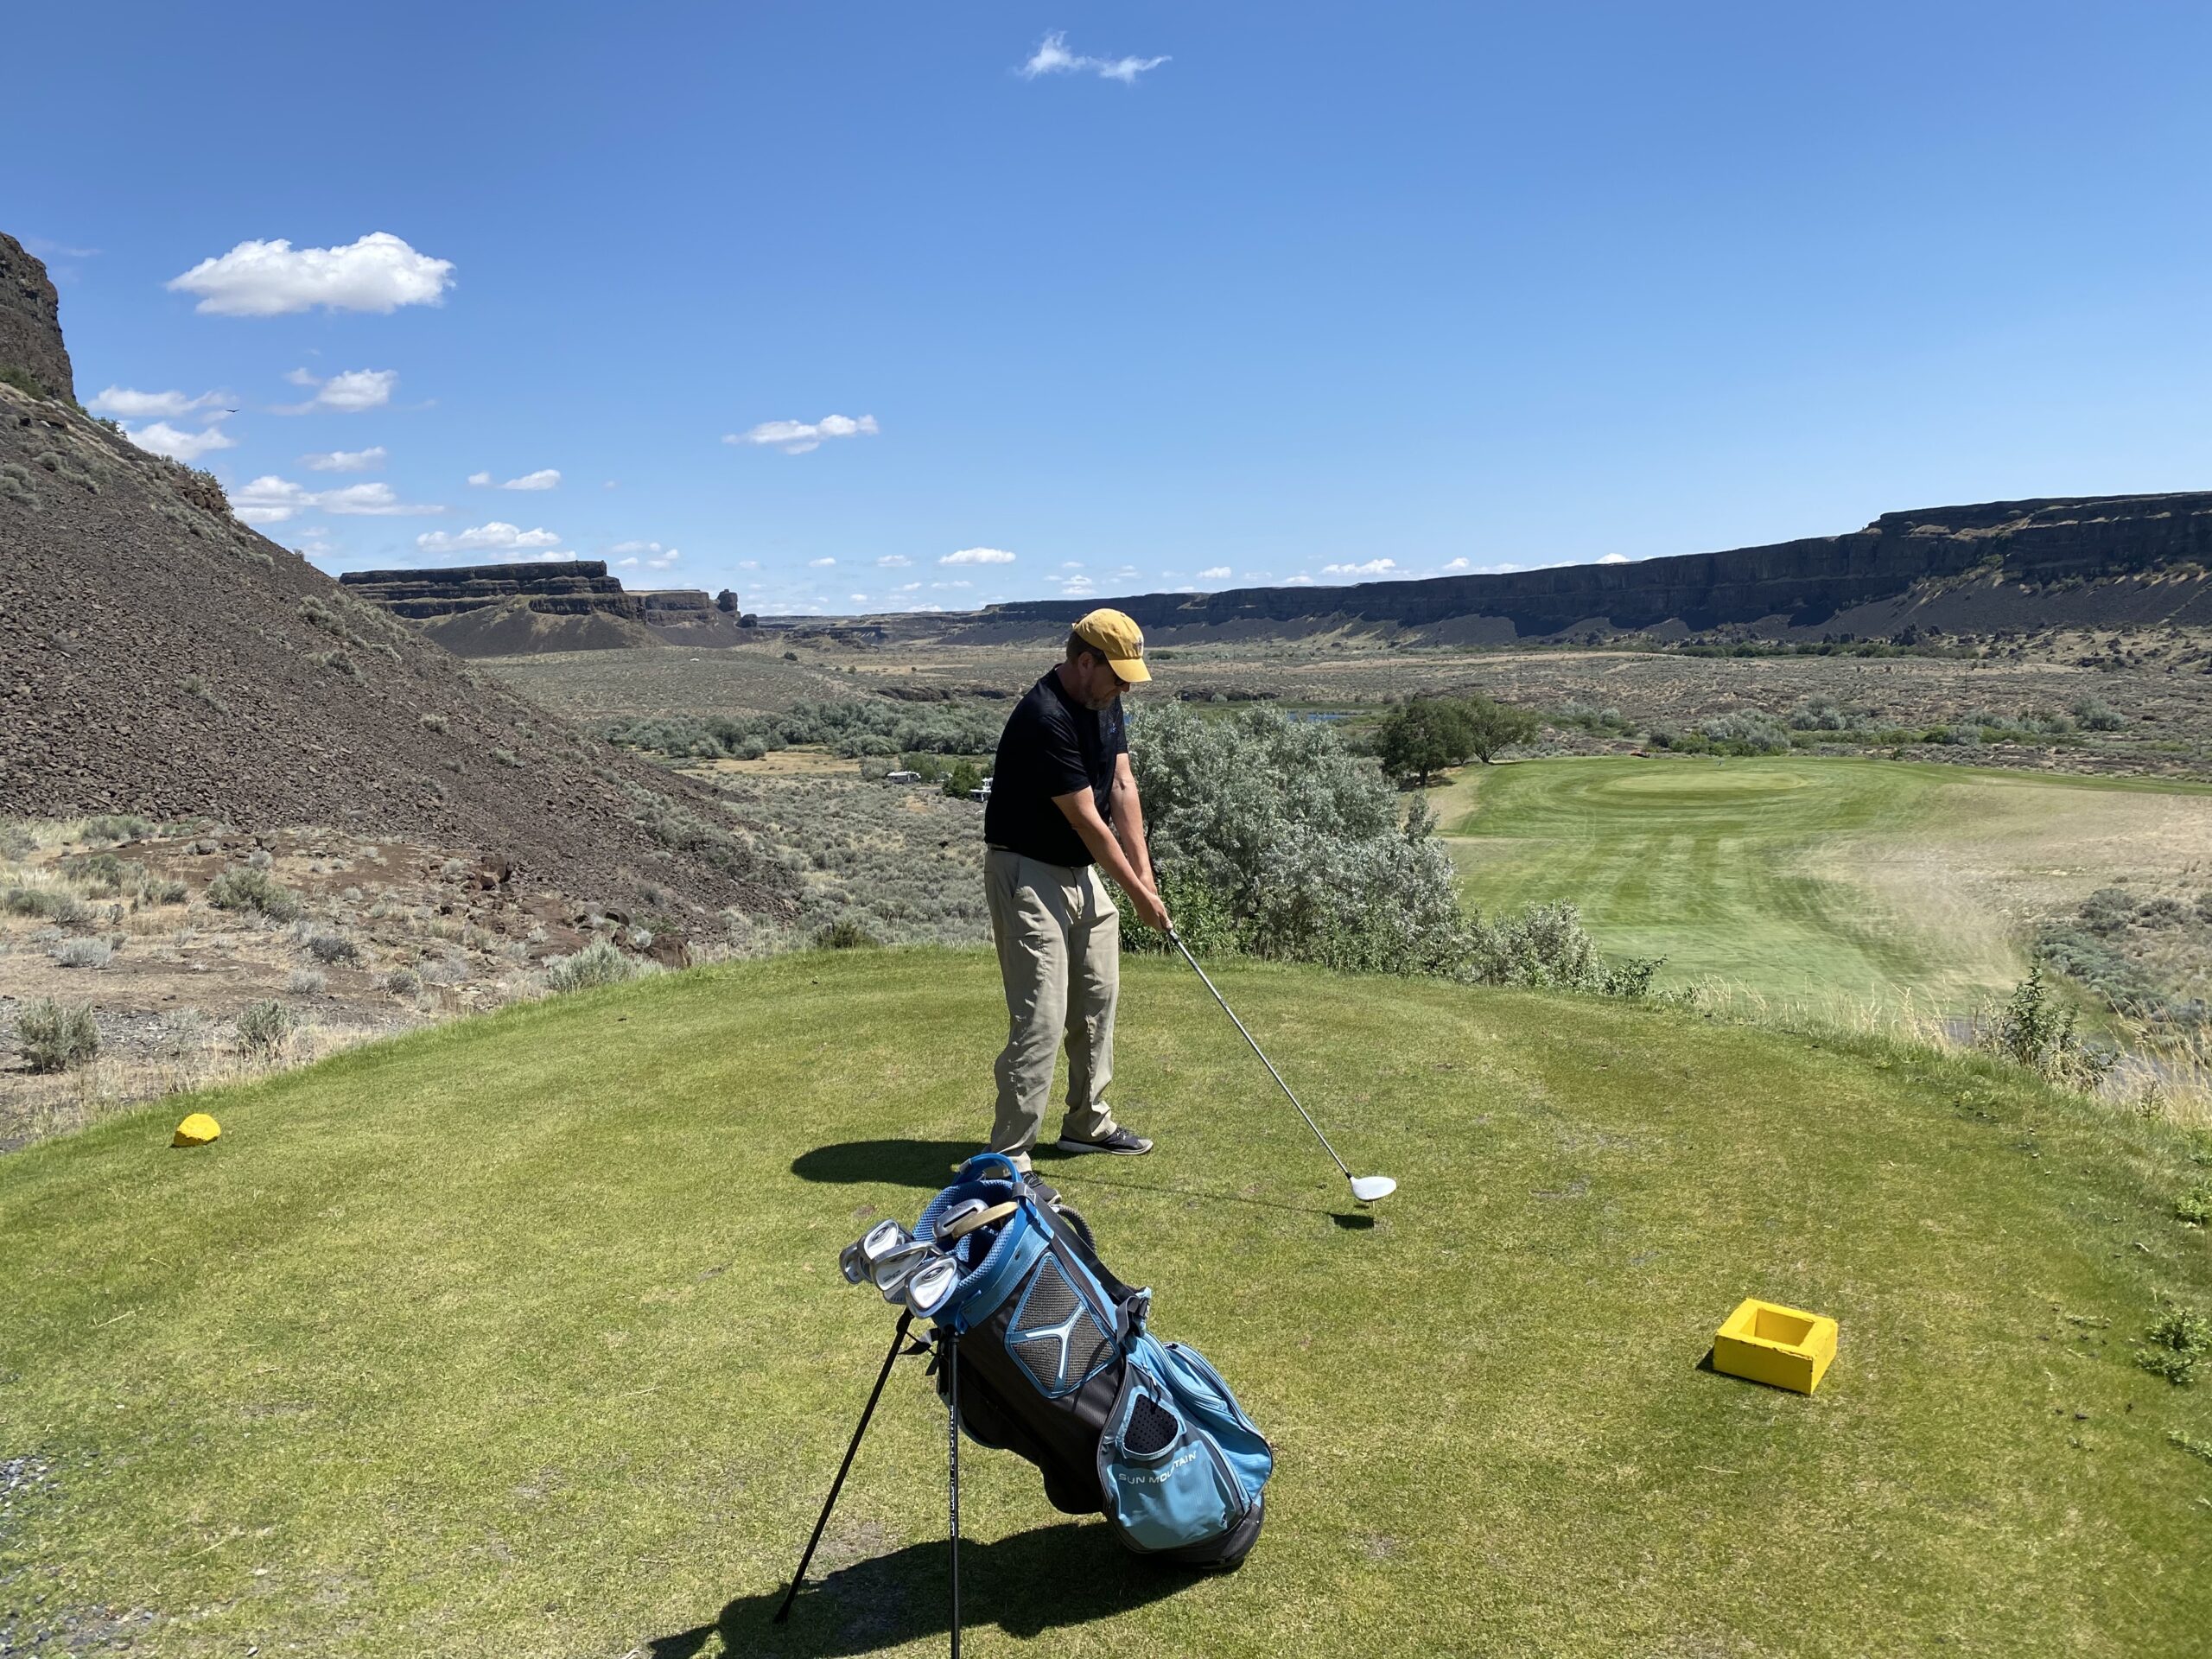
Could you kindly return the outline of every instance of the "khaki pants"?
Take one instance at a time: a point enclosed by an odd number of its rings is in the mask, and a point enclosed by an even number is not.
[[[995,1063],[996,1104],[990,1147],[1027,1168],[1029,1151],[1041,1130],[1052,1086],[1058,1048],[1065,1042],[1070,1063],[1064,1135],[1085,1141],[1101,1139],[1116,1127],[1102,1099],[1112,1074],[1112,1039],[1119,979],[1119,914],[1096,867],[1063,868],[994,848],[987,854],[986,879],[988,906],[1009,1016],[1008,1042]]]

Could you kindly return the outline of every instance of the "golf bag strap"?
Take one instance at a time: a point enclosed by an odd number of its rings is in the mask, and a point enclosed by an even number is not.
[[[1020,1206],[1017,1201],[1006,1201],[968,1214],[938,1230],[934,1237],[941,1246],[948,1244],[983,1226],[1004,1220],[1014,1214]]]

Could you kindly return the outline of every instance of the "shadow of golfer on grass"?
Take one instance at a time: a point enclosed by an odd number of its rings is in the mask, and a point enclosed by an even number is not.
[[[803,1588],[786,1624],[771,1623],[785,1588],[731,1601],[714,1623],[653,1640],[643,1650],[652,1659],[693,1659],[718,1632],[723,1651],[774,1659],[818,1659],[861,1655],[947,1634],[949,1628],[948,1543],[937,1541],[911,1546],[839,1569]],[[988,1544],[963,1540],[961,1553],[963,1622],[970,1628],[994,1626],[1019,1638],[1103,1618],[1174,1594],[1207,1574],[1138,1559],[1119,1548],[1103,1523],[1068,1522],[1025,1531]]]
[[[982,1149],[981,1142],[886,1139],[830,1144],[803,1154],[791,1164],[792,1173],[805,1180],[830,1184],[892,1184],[934,1192],[950,1183],[955,1168]]]

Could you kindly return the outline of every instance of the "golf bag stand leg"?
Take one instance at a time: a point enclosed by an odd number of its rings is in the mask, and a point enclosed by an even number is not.
[[[960,1659],[962,1629],[960,1567],[960,1510],[959,1465],[960,1449],[959,1382],[956,1333],[950,1323],[938,1329],[944,1345],[944,1358],[948,1371],[949,1425],[948,1428],[950,1615],[950,1659]]]
[[[779,1624],[785,1622],[870,1421],[891,1371],[905,1342],[913,1317],[910,1311],[901,1311],[889,1349],[805,1550],[785,1597],[772,1621]]]

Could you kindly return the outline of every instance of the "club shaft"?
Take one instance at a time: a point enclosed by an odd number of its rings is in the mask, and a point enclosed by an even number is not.
[[[957,1331],[950,1323],[942,1327],[948,1371],[949,1523],[950,1596],[950,1641],[951,1659],[960,1659],[962,1635],[960,1566],[959,1414],[959,1373]]]
[[[1179,936],[1171,933],[1170,938],[1259,1058],[1348,1181],[1353,1177],[1319,1127],[1204,970]]]
[[[836,1503],[912,1322],[912,1312],[901,1312],[887,1356],[785,1599],[771,1622],[780,1624],[785,1621]]]

